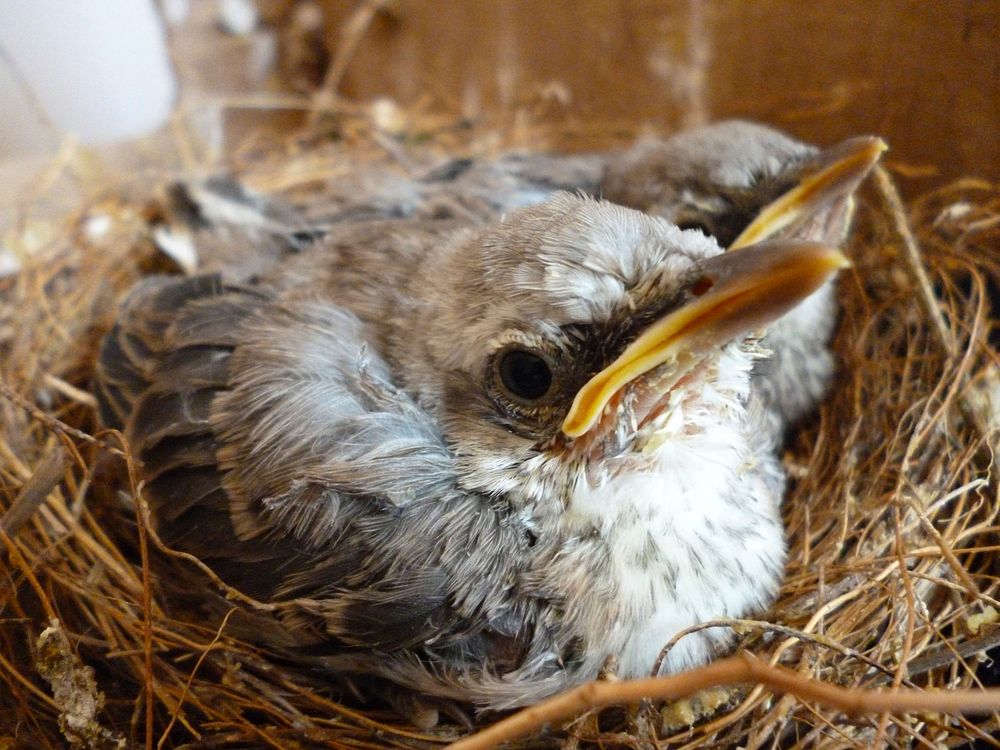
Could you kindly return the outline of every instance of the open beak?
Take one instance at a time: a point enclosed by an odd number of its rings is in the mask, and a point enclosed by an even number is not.
[[[839,250],[816,243],[786,240],[760,243],[712,257],[703,264],[703,274],[689,286],[690,300],[653,323],[630,344],[615,361],[594,376],[579,390],[562,426],[562,432],[571,439],[583,436],[599,420],[605,407],[623,387],[655,368],[668,364],[667,382],[675,383],[698,362],[718,347],[742,334],[769,324],[791,309],[825,283],[836,271],[850,264]]]
[[[836,229],[847,230],[852,210],[852,197],[861,182],[888,147],[879,137],[859,137],[847,140],[823,151],[805,163],[796,167],[797,184],[765,207],[728,248],[733,250],[770,239],[807,239],[836,242],[843,239]],[[837,228],[831,231],[810,233],[800,231],[803,226],[820,220],[828,213],[838,215]]]

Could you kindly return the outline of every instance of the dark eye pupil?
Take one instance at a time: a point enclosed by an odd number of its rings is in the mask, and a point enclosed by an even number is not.
[[[503,355],[499,365],[499,373],[502,383],[512,394],[521,398],[532,400],[542,397],[549,391],[552,383],[552,373],[544,359],[535,354],[524,351],[514,350]]]

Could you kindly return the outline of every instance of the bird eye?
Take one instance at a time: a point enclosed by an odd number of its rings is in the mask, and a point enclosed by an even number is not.
[[[497,369],[501,383],[510,394],[520,399],[531,401],[539,399],[547,394],[552,386],[553,378],[551,368],[544,358],[535,353],[520,349],[511,349],[502,354],[498,359]]]

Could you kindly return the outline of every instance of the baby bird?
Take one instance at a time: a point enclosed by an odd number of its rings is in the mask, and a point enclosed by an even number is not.
[[[104,423],[123,429],[135,455],[158,534],[170,546],[197,556],[234,588],[274,605],[274,626],[260,629],[266,644],[288,653],[308,653],[333,671],[378,677],[427,694],[497,710],[527,704],[597,675],[609,656],[617,659],[621,677],[649,674],[665,644],[682,629],[707,619],[760,612],[773,600],[781,579],[785,550],[779,512],[785,477],[754,405],[754,369],[766,354],[757,335],[819,289],[847,262],[835,247],[795,236],[814,203],[794,197],[808,177],[769,204],[764,239],[727,252],[711,237],[605,201],[562,193],[486,221],[476,218],[356,220],[332,224],[327,235],[249,284],[214,275],[148,279],[132,290],[100,351],[96,385]],[[663,673],[702,663],[726,644],[719,630],[703,630],[681,639],[661,660]]]

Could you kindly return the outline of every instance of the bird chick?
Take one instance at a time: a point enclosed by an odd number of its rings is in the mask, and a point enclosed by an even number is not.
[[[277,627],[261,627],[260,637],[276,650],[312,657],[333,671],[377,676],[424,693],[495,709],[527,704],[596,676],[613,655],[624,678],[649,674],[665,644],[683,629],[707,619],[760,612],[775,598],[786,548],[778,510],[785,477],[772,445],[760,440],[749,408],[753,365],[762,355],[755,333],[822,286],[847,261],[832,247],[801,241],[767,241],[727,253],[710,237],[605,201],[559,194],[491,222],[395,220],[347,223],[254,286],[212,276],[147,279],[130,294],[99,355],[97,387],[104,422],[123,429],[137,459],[158,534],[168,545],[197,556],[231,585],[274,606]],[[663,659],[663,673],[702,663],[727,643],[720,630],[708,629],[683,637]]]

